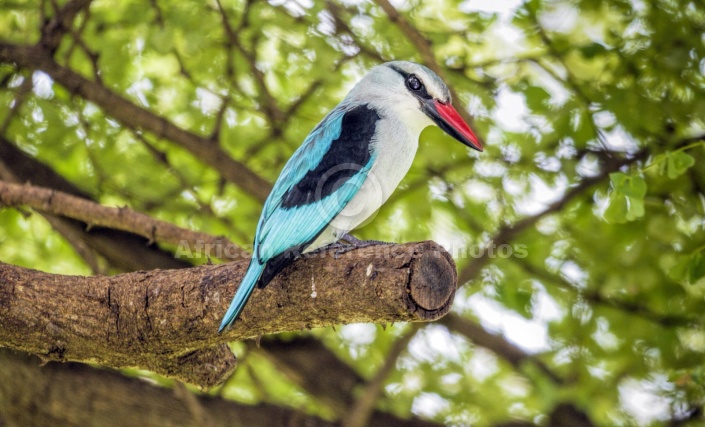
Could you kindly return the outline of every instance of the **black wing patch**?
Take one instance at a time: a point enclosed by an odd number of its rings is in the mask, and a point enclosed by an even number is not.
[[[308,244],[296,246],[274,257],[266,262],[262,273],[257,282],[257,287],[261,289],[265,287],[279,272],[291,264],[302,255],[302,252],[309,243]]]
[[[370,145],[378,122],[381,118],[376,110],[366,105],[360,105],[346,112],[342,119],[340,136],[332,142],[330,148],[315,169],[311,170],[295,185],[290,188],[282,197],[281,208],[286,209],[313,203],[332,194],[366,165],[371,158]]]

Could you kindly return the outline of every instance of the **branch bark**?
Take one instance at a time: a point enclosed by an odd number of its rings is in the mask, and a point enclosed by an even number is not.
[[[364,385],[364,380],[348,365],[344,363],[330,350],[318,340],[310,337],[300,337],[283,339],[271,334],[268,339],[264,339],[256,346],[254,341],[247,342],[252,350],[266,356],[276,364],[279,370],[322,403],[332,408],[341,417],[355,401],[355,389]],[[87,199],[91,196],[84,193],[44,164],[28,157],[0,136],[0,158],[10,161],[8,165],[22,182],[30,180],[34,183]],[[108,245],[92,246],[110,261],[114,259],[110,254],[115,253],[135,254],[139,251],[153,250],[157,245],[146,246],[144,242],[139,242],[126,238],[134,235],[114,230],[106,230],[114,233]],[[415,418],[407,420],[376,409],[369,420],[369,427],[401,427],[412,425],[419,427],[439,427],[440,424]],[[151,257],[143,255],[140,251],[139,255],[125,257],[131,263],[128,267],[129,271],[167,268],[151,262]],[[99,227],[93,227],[90,233],[85,232],[85,224],[80,223],[75,232],[83,232],[81,238],[90,242]],[[44,214],[45,217],[59,221],[70,221],[67,219]],[[105,251],[109,246],[117,246],[114,250]],[[171,254],[171,262],[180,261]],[[87,390],[91,390],[91,383],[85,386]],[[126,236],[119,236],[120,232]]]
[[[191,267],[192,263],[174,257],[173,254],[164,252],[155,245],[148,245],[148,240],[133,233],[99,227],[94,227],[87,231],[87,223],[41,212],[43,217],[76,248],[79,253],[89,264],[94,263],[89,259],[99,253],[112,268],[130,271],[140,270],[184,268]],[[28,182],[92,201],[91,196],[78,188],[48,166],[20,150],[11,142],[0,134],[0,179],[10,182],[19,183]],[[85,250],[79,250],[79,246],[85,247]]]
[[[321,252],[296,262],[284,271],[263,291],[256,291],[237,322],[229,332],[219,335],[216,328],[247,268],[247,261],[218,265],[205,265],[189,269],[142,271],[109,277],[103,276],[86,277],[54,275],[0,263],[0,345],[36,354],[47,360],[91,362],[113,367],[139,367],[208,388],[222,382],[235,367],[235,360],[224,343],[271,333],[357,322],[386,323],[405,321],[425,321],[438,319],[449,311],[456,289],[457,277],[453,260],[443,248],[431,241],[401,245],[381,245],[350,251],[336,259],[333,252]]]
[[[70,30],[77,15],[83,10],[88,8],[92,0],[70,0],[60,9],[56,11],[56,15],[52,19],[48,20],[42,28],[42,35],[39,44],[53,54],[59,46],[62,37]]]
[[[244,405],[204,395],[193,395],[182,386],[172,389],[156,386],[136,378],[129,378],[117,373],[75,363],[52,363],[42,366],[39,359],[5,349],[0,349],[0,424],[9,426],[20,425],[105,426],[159,426],[256,426],[333,427],[334,423],[287,408],[270,404]]]
[[[351,368],[341,360],[318,340],[310,337],[300,337],[283,339],[271,334],[268,339],[264,339],[256,345],[254,341],[247,342],[251,349],[267,357],[276,364],[279,371],[284,373],[293,381],[325,405],[331,407],[338,416],[342,416],[355,401],[355,390],[365,384],[364,380]],[[28,157],[0,136],[0,158],[7,161],[21,183],[29,180],[33,183],[86,199],[91,198],[44,164]],[[136,235],[94,227],[87,233],[85,224],[73,221],[80,225],[74,231],[83,233],[81,238],[90,242],[98,230],[110,231],[113,235],[108,245],[92,246],[110,261],[113,261],[112,253],[134,254],[154,249],[156,245],[146,246],[144,241],[138,242],[125,238]],[[441,427],[439,424],[417,418],[404,419],[380,410],[375,410],[369,420],[369,427],[404,427],[410,425],[421,427]],[[132,263],[128,267],[129,271],[168,268],[152,263],[151,257],[141,254],[125,258]],[[94,394],[91,390],[93,382],[86,382],[83,387],[92,395],[100,395],[98,390]],[[45,217],[58,221],[71,221],[66,219],[42,213]],[[73,364],[68,363],[65,368],[74,371]],[[103,251],[109,246],[116,246],[115,250]],[[137,410],[141,415],[149,417],[144,410]],[[171,254],[171,262],[180,261]],[[102,388],[102,383],[97,383],[95,387]],[[34,389],[30,387],[29,394],[33,395]],[[112,383],[113,388],[120,385]],[[59,365],[50,364],[58,369]],[[101,414],[92,414],[98,418]]]
[[[233,260],[243,258],[242,250],[224,237],[215,237],[209,234],[182,228],[168,222],[158,220],[146,215],[127,208],[119,208],[103,206],[86,199],[50,189],[28,185],[21,185],[0,181],[0,205],[10,206],[14,207],[24,205],[45,212],[82,221],[90,227],[99,226],[130,232],[149,239],[149,244],[156,242],[180,245],[185,241],[216,246],[220,245],[228,250],[219,250]]]

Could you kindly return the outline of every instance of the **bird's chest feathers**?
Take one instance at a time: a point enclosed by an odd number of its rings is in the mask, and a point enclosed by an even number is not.
[[[420,131],[415,130],[396,120],[384,120],[379,122],[372,147],[372,155],[376,158],[370,173],[371,177],[379,180],[384,191],[384,199],[388,198],[409,170],[417,150]]]

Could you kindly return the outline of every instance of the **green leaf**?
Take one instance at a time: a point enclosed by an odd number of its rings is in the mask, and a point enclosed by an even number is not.
[[[705,255],[701,252],[691,255],[691,258],[687,266],[687,278],[689,282],[693,284],[697,282],[705,276]]]
[[[636,198],[642,198],[646,195],[647,186],[645,180],[638,176],[633,176],[622,173],[611,173],[610,177],[614,190],[625,196]]]
[[[670,245],[676,240],[678,235],[677,224],[666,214],[651,215],[647,227],[647,231],[649,238],[652,238],[664,244]]]
[[[527,106],[533,111],[542,111],[546,109],[547,102],[551,97],[549,93],[543,88],[538,86],[529,86],[524,92],[526,100]]]
[[[643,216],[645,212],[644,206],[644,202],[643,198],[627,197],[628,210],[625,218],[629,221],[633,221]]]
[[[677,281],[692,285],[696,283],[700,280],[705,277],[705,255],[701,252],[697,252],[693,254],[681,256],[673,267],[669,271],[669,277]]]
[[[174,45],[174,35],[173,31],[169,28],[162,28],[160,29],[156,29],[150,33],[149,41],[151,47],[153,47],[155,51],[163,54],[170,52]]]
[[[659,165],[658,166],[658,171],[659,175],[664,175],[668,172],[667,171],[668,162],[666,161],[668,156],[665,154],[659,154],[659,155],[655,157],[654,162]]]
[[[507,286],[501,286],[499,290],[499,296],[501,301],[509,308],[514,310],[522,316],[528,319],[532,317],[533,309],[533,289],[531,284],[528,280],[519,284],[515,284]]]
[[[615,192],[612,192],[609,197],[610,201],[608,207],[604,213],[604,217],[607,222],[612,223],[623,223],[627,222],[627,217],[628,209],[627,200],[624,196],[620,195]]]
[[[583,57],[590,59],[598,55],[602,54],[606,51],[605,47],[601,44],[597,43],[592,43],[587,45],[586,45],[579,48],[580,52],[582,53]]]
[[[667,153],[668,160],[667,161],[667,175],[669,179],[674,179],[683,174],[691,167],[695,164],[695,159],[690,155],[682,151],[675,151],[677,152]]]
[[[611,223],[623,223],[635,220],[642,217],[645,212],[643,199],[646,193],[647,186],[643,178],[636,176],[627,175],[623,173],[611,173],[610,177],[613,189],[609,196],[609,205],[604,214],[605,220]]]

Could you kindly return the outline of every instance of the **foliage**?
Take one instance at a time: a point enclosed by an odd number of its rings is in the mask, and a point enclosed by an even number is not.
[[[387,2],[209,1],[95,1],[63,38],[54,56],[57,62],[191,133],[213,140],[228,153],[271,183],[305,136],[371,66],[393,58],[435,63],[458,96],[454,103],[474,117],[474,127],[487,143],[485,153],[470,152],[435,128],[423,132],[416,161],[402,185],[373,220],[358,232],[359,237],[387,241],[436,240],[449,248],[465,281],[458,293],[453,315],[502,334],[540,364],[512,364],[507,355],[472,342],[474,338],[436,324],[419,329],[388,375],[378,407],[401,416],[414,415],[453,425],[491,425],[516,419],[543,424],[555,406],[566,401],[585,413],[595,425],[658,425],[687,416],[705,403],[705,174],[705,7],[698,1],[661,0],[460,2],[440,0],[396,3],[402,19],[390,19]],[[48,165],[103,204],[129,207],[187,228],[227,236],[242,246],[251,242],[261,207],[259,199],[173,141],[111,117],[106,108],[55,82],[49,74],[4,62],[0,66],[0,135]],[[44,220],[7,209],[0,211],[0,260],[66,274],[85,274],[91,269]],[[264,401],[293,406],[331,419],[340,416],[300,388],[258,352],[248,352],[233,379],[218,393],[248,403]],[[373,377],[405,327],[354,326],[310,332],[366,379]],[[0,43],[37,43],[44,18],[56,14],[54,2],[25,0],[0,3]],[[516,228],[502,252],[499,247],[478,272],[471,267],[495,235]],[[118,272],[103,262],[104,272]]]

